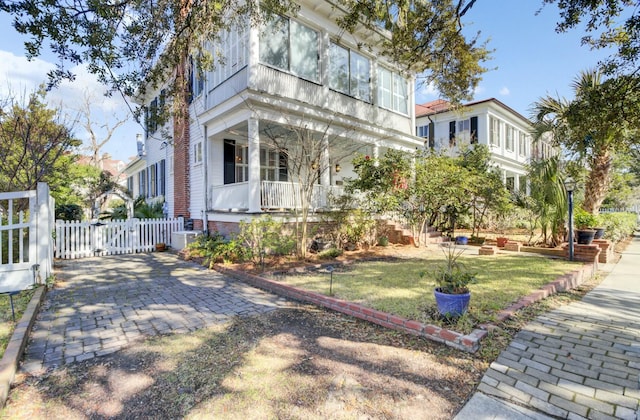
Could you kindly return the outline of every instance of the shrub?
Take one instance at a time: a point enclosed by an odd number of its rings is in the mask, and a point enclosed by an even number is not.
[[[62,204],[55,206],[55,218],[58,219],[68,221],[81,221],[83,214],[83,210],[81,206],[76,204]]]
[[[284,227],[282,222],[273,220],[271,216],[267,215],[259,218],[255,218],[250,222],[240,221],[240,232],[236,240],[246,248],[246,255],[255,264],[264,264],[267,258],[291,254],[296,249],[296,242],[291,235],[284,234]]]
[[[637,225],[637,215],[633,213],[627,213],[620,212],[616,213],[604,213],[599,215],[599,224],[605,228],[605,238],[610,240],[616,242],[628,236],[632,235]]]
[[[332,259],[336,258],[341,255],[342,255],[343,251],[337,248],[329,248],[319,253],[318,256],[319,259]]]

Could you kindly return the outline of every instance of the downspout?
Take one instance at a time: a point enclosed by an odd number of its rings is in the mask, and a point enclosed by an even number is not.
[[[208,143],[207,126],[203,124],[204,143],[203,147],[204,161],[203,169],[204,173],[204,178],[203,182],[204,186],[204,193],[203,195],[204,199],[203,214],[202,218],[203,222],[203,234],[208,235],[208,176],[208,162],[209,158],[208,151]]]

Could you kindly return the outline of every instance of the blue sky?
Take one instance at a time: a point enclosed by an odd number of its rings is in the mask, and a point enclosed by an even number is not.
[[[493,59],[485,65],[492,70],[485,74],[475,93],[475,101],[495,97],[528,118],[531,103],[548,94],[572,97],[571,82],[583,70],[594,67],[606,54],[580,45],[581,31],[575,30],[565,34],[556,34],[554,28],[559,17],[556,5],[548,5],[536,16],[542,5],[542,0],[478,0],[465,18],[466,30],[471,33],[481,30],[481,39],[489,39],[489,48],[494,50]],[[46,79],[46,71],[53,67],[53,57],[46,55],[30,63],[24,58],[23,45],[24,38],[15,33],[6,14],[0,14],[0,27],[4,28],[0,43],[0,98],[10,90],[15,94],[27,93]],[[95,99],[94,117],[99,123],[109,122],[114,114],[121,117],[127,113],[126,106],[119,97],[103,98],[104,89],[88,74],[80,67],[77,80],[71,84],[67,83],[49,95],[53,103],[60,104],[73,117],[85,90],[91,91]],[[141,126],[131,121],[116,131],[112,139],[103,150],[116,158],[126,161],[136,154],[135,135],[142,132]],[[420,103],[439,98],[437,94],[427,87],[420,87],[415,102]],[[82,127],[76,125],[75,134],[85,141],[87,137]]]

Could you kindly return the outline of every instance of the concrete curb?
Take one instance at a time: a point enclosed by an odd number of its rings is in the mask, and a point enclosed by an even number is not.
[[[28,340],[30,332],[34,323],[35,319],[46,293],[46,286],[41,286],[35,292],[22,317],[16,326],[2,358],[0,361],[0,408],[4,407],[8,396],[11,385],[15,378],[15,374],[19,366],[19,363]]]
[[[433,325],[421,323],[417,321],[369,308],[361,305],[313,292],[303,290],[255,275],[231,269],[215,263],[215,270],[261,289],[296,300],[311,303],[392,329],[401,331],[426,338],[467,352],[474,353],[479,349],[481,340],[488,334],[491,324],[482,324],[467,335]],[[509,318],[518,310],[535,302],[558,292],[575,287],[595,274],[594,264],[585,264],[582,268],[561,276],[544,287],[521,299],[517,303],[502,311],[498,315],[498,322],[502,322]]]

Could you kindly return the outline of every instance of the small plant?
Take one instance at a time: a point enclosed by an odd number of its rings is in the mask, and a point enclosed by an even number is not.
[[[578,229],[589,229],[596,226],[598,223],[597,217],[595,215],[591,214],[580,208],[579,208],[574,211],[574,223]]]
[[[329,248],[319,253],[318,256],[319,259],[334,259],[343,254],[343,251],[337,248]]]
[[[285,233],[286,229],[282,222],[274,220],[271,216],[267,215],[262,217],[256,218],[248,222],[240,221],[240,232],[237,238],[238,242],[245,247],[247,256],[256,265],[264,265],[267,259],[272,259],[273,257],[291,254],[295,249],[296,243],[293,237]]]
[[[445,256],[445,264],[437,269],[434,274],[434,277],[437,288],[441,293],[452,294],[463,294],[469,292],[468,285],[476,282],[476,273],[469,270],[465,267],[463,263],[459,261],[459,257],[464,253],[465,249],[454,246],[443,247],[443,253]]]

